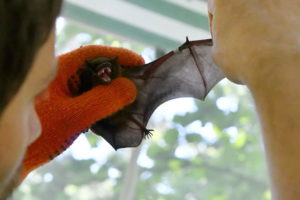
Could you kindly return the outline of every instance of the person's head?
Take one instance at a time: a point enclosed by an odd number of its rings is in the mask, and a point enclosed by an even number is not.
[[[55,20],[60,11],[62,0],[0,0],[0,101],[0,199],[5,199],[12,190],[15,185],[21,163],[27,147],[39,136],[41,129],[39,120],[34,109],[34,102],[35,96],[43,90],[51,80],[55,72],[54,43],[54,28]]]

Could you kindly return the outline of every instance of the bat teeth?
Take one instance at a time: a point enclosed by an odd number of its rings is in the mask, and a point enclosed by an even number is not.
[[[111,68],[110,67],[106,67],[105,69],[104,67],[105,72],[109,74],[112,72]]]
[[[111,78],[110,75],[112,72],[111,68],[109,67],[105,67],[101,69],[97,74],[101,79],[102,80],[107,83],[111,82]]]

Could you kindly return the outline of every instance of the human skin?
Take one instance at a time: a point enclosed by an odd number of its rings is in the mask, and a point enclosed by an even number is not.
[[[260,119],[271,183],[272,197],[275,200],[300,200],[300,194],[300,103],[300,41],[299,37],[300,31],[300,1],[291,0],[210,0],[209,7],[211,30],[214,42],[213,55],[215,62],[222,68],[229,79],[237,83],[245,84],[250,90],[254,99]]]
[[[54,49],[54,42],[55,40],[54,31],[52,31],[47,40],[38,51],[31,68],[23,84],[16,94],[4,110],[0,117],[0,159],[1,163],[0,168],[0,199],[5,199],[13,189],[14,183],[17,179],[21,162],[24,156],[26,149],[41,133],[41,127],[39,119],[34,108],[34,102],[35,96],[43,90],[50,82],[53,78],[56,72]]]

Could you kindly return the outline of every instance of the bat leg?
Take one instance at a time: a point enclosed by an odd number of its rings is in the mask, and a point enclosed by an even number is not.
[[[153,134],[152,132],[155,130],[152,129],[148,129],[140,122],[133,117],[131,115],[129,118],[130,122],[131,121],[138,126],[141,131],[143,135],[143,138],[150,138],[154,135]]]
[[[143,130],[144,134],[144,138],[149,139],[153,136],[153,131],[155,130],[151,129],[145,129]]]

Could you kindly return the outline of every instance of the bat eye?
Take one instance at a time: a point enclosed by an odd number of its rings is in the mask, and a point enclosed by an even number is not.
[[[112,63],[108,62],[104,62],[100,64],[97,66],[97,69],[100,69],[104,67],[108,67],[111,68],[112,67]]]

